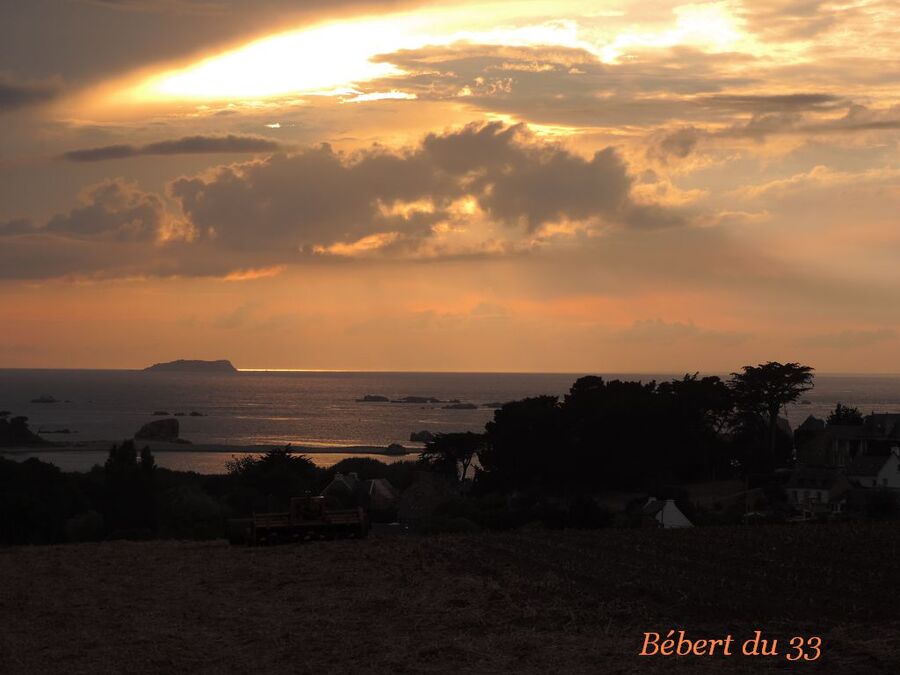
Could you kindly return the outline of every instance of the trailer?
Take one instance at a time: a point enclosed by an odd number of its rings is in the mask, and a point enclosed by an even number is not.
[[[335,510],[326,507],[324,496],[291,498],[288,512],[254,513],[252,518],[231,522],[229,539],[233,543],[247,543],[251,545],[265,545],[321,539],[350,538],[364,538],[368,535],[369,521],[366,512],[361,508]]]

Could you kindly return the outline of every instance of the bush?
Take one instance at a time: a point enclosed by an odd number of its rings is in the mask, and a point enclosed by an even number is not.
[[[507,530],[516,528],[536,519],[535,510],[529,506],[510,506],[504,497],[497,495],[478,498],[466,498],[458,497],[449,499],[437,505],[434,511],[434,518],[446,520],[460,519],[470,521],[480,528],[492,530]]]
[[[80,510],[82,500],[73,481],[55,466],[32,457],[21,463],[0,458],[0,544],[48,544],[66,541],[66,520]]]
[[[247,456],[227,463],[231,485],[228,501],[231,507],[238,513],[247,515],[253,511],[266,511],[287,510],[291,498],[312,493],[321,482],[324,473],[308,457],[291,453],[290,447],[270,450],[260,457]]]
[[[91,542],[100,541],[103,537],[105,528],[103,516],[96,511],[92,510],[78,514],[68,519],[65,524],[66,541],[71,543],[82,542]]]
[[[169,489],[160,496],[159,513],[159,533],[161,537],[180,539],[211,539],[224,536],[224,524],[225,514],[221,504],[205,493],[193,487],[185,485]]]

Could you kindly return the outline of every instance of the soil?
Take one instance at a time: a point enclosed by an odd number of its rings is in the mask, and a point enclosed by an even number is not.
[[[678,530],[527,531],[428,537],[396,536],[253,549],[216,542],[116,542],[0,549],[0,673],[193,672],[390,673],[530,673],[735,672],[900,673],[900,589],[896,565],[900,551],[900,523],[889,522]],[[734,638],[733,656],[638,657],[646,631],[665,632],[685,629],[689,638]],[[822,637],[822,657],[807,664],[786,661],[792,636]],[[739,645],[757,629],[779,640],[778,657],[741,656]]]

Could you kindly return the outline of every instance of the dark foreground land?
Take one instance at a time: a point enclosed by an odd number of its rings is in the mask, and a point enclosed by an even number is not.
[[[0,549],[0,672],[86,672],[506,673],[768,672],[900,673],[900,524],[862,523],[830,526],[708,528],[685,531],[614,530],[378,538],[256,549],[228,546],[222,543],[122,542]],[[637,658],[644,630],[684,629],[696,637],[750,637],[757,628],[779,639],[781,657]],[[788,637],[821,635],[824,655],[815,663],[787,663]]]

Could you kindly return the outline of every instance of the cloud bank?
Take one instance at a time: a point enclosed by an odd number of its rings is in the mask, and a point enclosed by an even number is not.
[[[62,157],[67,160],[77,162],[93,162],[127,158],[148,155],[158,155],[163,156],[189,154],[265,153],[279,151],[282,146],[278,143],[269,139],[253,136],[241,136],[230,134],[225,136],[192,136],[157,142],[139,146],[122,144],[75,150],[64,153]]]

